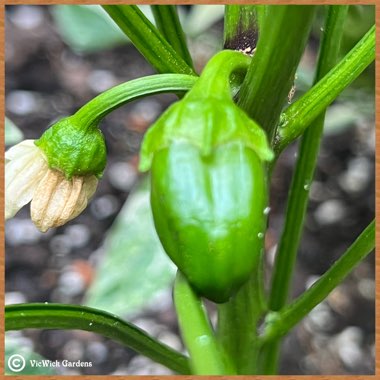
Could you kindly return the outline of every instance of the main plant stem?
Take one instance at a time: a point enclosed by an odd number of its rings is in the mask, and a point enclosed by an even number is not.
[[[325,112],[322,112],[314,122],[305,132],[300,145],[297,163],[295,169],[289,194],[284,227],[279,244],[273,272],[269,306],[270,310],[277,311],[286,304],[288,297],[297,253],[302,233],[305,215],[307,210],[309,189],[314,175],[324,123]],[[319,81],[335,64],[338,57],[344,21],[348,10],[348,6],[330,6],[326,19],[325,28],[322,38],[315,82]],[[265,374],[275,374],[277,369],[280,345],[280,340],[278,339],[265,346],[263,350],[263,370]]]

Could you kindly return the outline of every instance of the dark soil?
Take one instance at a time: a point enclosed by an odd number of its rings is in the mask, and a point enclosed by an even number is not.
[[[106,173],[90,206],[76,219],[67,225],[43,235],[36,230],[29,220],[29,207],[24,208],[6,224],[6,302],[56,302],[80,304],[96,268],[96,253],[138,176],[137,169],[139,144],[146,129],[171,102],[175,96],[163,95],[144,99],[125,106],[108,116],[101,126],[105,136],[109,155]],[[74,53],[60,40],[46,7],[36,7],[37,13],[23,6],[7,8],[8,16],[6,22],[6,115],[21,128],[26,138],[37,138],[55,120],[76,110],[100,91],[122,82],[154,72],[132,45],[84,55]],[[326,137],[323,141],[315,182],[312,187],[310,205],[294,278],[293,296],[300,294],[337,259],[374,216],[374,122],[370,120],[346,129],[341,133]],[[284,340],[281,363],[281,374],[374,374],[375,303],[374,258],[373,253],[320,305]],[[118,344],[94,334],[78,331],[52,331],[28,330],[22,333],[9,333],[24,344],[32,345],[35,351],[52,360],[75,360],[92,361],[93,367],[79,370],[66,370],[66,374],[169,374],[167,370],[150,362]],[[287,193],[295,160],[296,146],[292,146],[281,156],[272,181],[270,224],[266,238],[267,252],[267,268],[269,274],[275,247],[282,229]],[[181,350],[176,319],[172,308],[161,312],[142,315],[136,318],[137,323]],[[27,29],[22,24],[22,17],[37,17],[34,27]],[[125,164],[127,180],[120,182],[117,167],[120,163]],[[67,239],[74,237],[84,242],[74,247],[67,249]],[[85,280],[83,288],[74,288],[78,276]],[[202,51],[202,43],[198,42],[197,51]],[[69,282],[71,291],[64,291]]]

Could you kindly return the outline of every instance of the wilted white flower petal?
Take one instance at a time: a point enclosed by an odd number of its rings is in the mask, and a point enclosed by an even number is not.
[[[8,149],[5,153],[5,157],[6,161],[9,161],[29,153],[34,152],[35,152],[35,148],[39,148],[34,144],[35,140],[29,139],[30,140],[25,140],[19,143]]]
[[[49,228],[61,226],[81,213],[87,205],[89,199],[95,191],[98,182],[95,176],[84,177],[80,176],[74,176],[71,180],[67,180],[61,172],[50,169],[43,178],[36,189],[31,205],[31,216],[34,223],[42,232],[46,232]]]
[[[83,182],[80,195],[77,200],[76,206],[72,211],[71,215],[70,215],[68,220],[72,220],[73,219],[81,213],[87,206],[88,202],[92,197],[96,190],[98,183],[98,179],[93,175],[91,176],[81,177],[84,179]]]
[[[31,201],[35,189],[41,179],[47,171],[48,167],[46,159],[41,150],[34,144],[33,140],[26,140],[9,149],[5,155],[6,160],[5,169],[5,218],[7,219],[14,216],[24,205]]]

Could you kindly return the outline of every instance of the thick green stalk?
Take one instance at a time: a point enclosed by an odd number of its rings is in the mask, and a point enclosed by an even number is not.
[[[266,325],[262,338],[263,342],[273,341],[286,334],[299,322],[316,306],[328,296],[345,278],[375,247],[375,220],[373,220],[346,251],[312,286],[293,302],[277,312],[269,313]]]
[[[284,226],[277,252],[272,278],[271,291],[269,301],[269,309],[276,311],[283,307],[287,301],[293,272],[307,208],[310,185],[313,179],[324,123],[325,112],[322,112],[305,132],[301,142],[298,154],[298,158],[290,188]],[[345,18],[349,7],[339,5],[329,7],[322,39],[315,81],[318,82],[335,64],[338,57]],[[270,346],[263,348],[267,355],[264,359],[264,373],[275,373],[279,347],[279,342],[273,342]]]
[[[320,142],[323,130],[325,112],[322,112],[310,127],[306,130],[301,142],[298,154],[298,158],[289,194],[284,227],[279,244],[274,267],[269,305],[270,310],[279,310],[287,301],[296,255],[303,227],[304,217],[307,209],[309,189],[313,178],[319,150]],[[325,30],[321,44],[321,48],[315,80],[317,82],[333,67],[338,57],[340,42],[343,31],[343,25],[347,11],[347,6],[330,6],[329,12],[325,26]]]
[[[150,64],[160,73],[174,73],[195,75],[193,70],[182,58],[165,39],[157,29],[143,14],[136,5],[104,5],[102,6],[119,27],[128,37],[135,46]]]
[[[280,124],[274,147],[278,155],[284,148],[301,135],[316,117],[335,100],[342,91],[360,75],[363,71],[375,58],[375,26],[373,26],[351,51],[325,76],[310,90],[285,110],[281,117]]]
[[[186,43],[186,37],[183,31],[178,15],[177,10],[175,5],[151,5],[151,7],[155,20],[157,27],[163,36],[180,56],[181,56],[188,65],[193,69],[193,62]]]
[[[269,141],[272,141],[281,112],[293,83],[296,70],[307,41],[316,6],[308,5],[272,5],[267,7],[267,12],[260,30],[260,35],[255,54],[241,89],[239,104],[268,134]]]
[[[200,299],[195,293],[183,275],[178,271],[174,287],[174,298],[175,306],[183,339],[189,352],[193,374],[198,375],[219,375],[234,374],[235,372],[228,357],[223,351],[216,338],[205,309]]]
[[[224,45],[225,49],[238,50],[244,51],[247,53],[252,53],[257,44],[259,29],[259,24],[262,20],[264,11],[264,6],[260,5],[225,5],[224,32]]]
[[[258,355],[260,347],[256,327],[266,308],[262,286],[263,282],[262,272],[263,268],[262,255],[261,256],[261,262],[252,275],[250,279],[239,291],[236,295],[231,298],[227,303],[218,305],[218,338],[226,351],[233,361],[239,375],[248,374],[256,374],[258,371]]]
[[[36,304],[24,304],[10,305],[5,307],[5,329],[6,331],[30,328],[47,329],[78,329],[97,333],[120,343],[181,374],[189,374],[190,371],[188,358],[152,338],[137,327],[115,316],[104,311],[82,306],[75,305],[53,304]]]
[[[97,96],[80,108],[74,115],[80,125],[84,127],[98,124],[100,120],[115,109],[129,102],[145,96],[161,93],[171,92],[174,93],[185,92],[191,89],[196,82],[198,78],[192,75],[174,74],[159,74],[140,78],[123,83],[117,86],[113,87]]]

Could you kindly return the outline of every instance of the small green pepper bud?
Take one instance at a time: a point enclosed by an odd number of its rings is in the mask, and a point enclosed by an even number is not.
[[[156,230],[166,252],[198,293],[216,302],[224,302],[246,282],[258,261],[264,234],[266,220],[264,211],[267,205],[267,191],[265,161],[272,160],[273,154],[268,145],[265,132],[233,102],[230,93],[230,76],[233,70],[247,64],[247,59],[241,53],[224,51],[215,56],[208,64],[194,88],[180,101],[170,107],[146,134],[141,151],[140,170],[151,170],[151,203]],[[225,65],[224,76],[220,70]]]
[[[104,138],[101,131],[95,126],[84,128],[77,120],[75,115],[60,120],[44,132],[40,139],[34,143],[42,150],[46,157],[50,168],[63,172],[66,178],[70,179],[74,176],[94,175],[99,179],[102,175],[106,165],[106,148]]]

